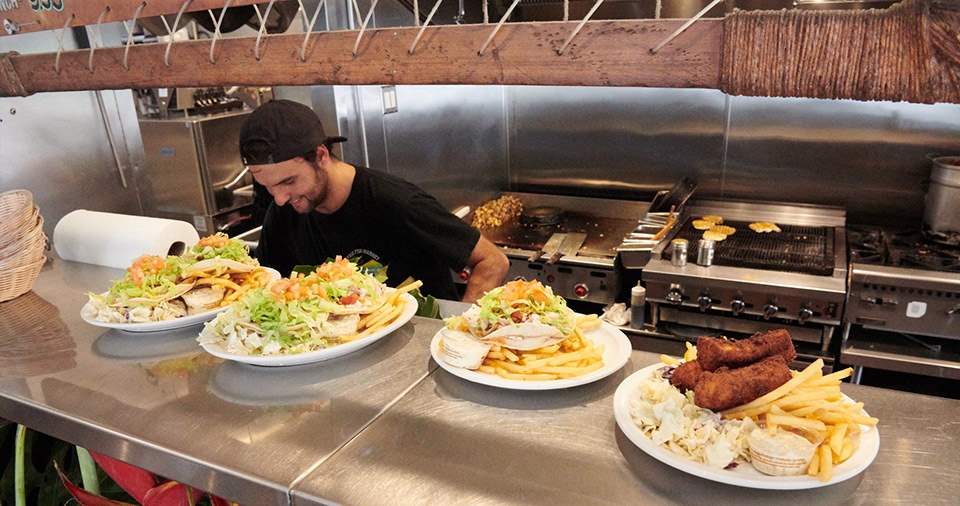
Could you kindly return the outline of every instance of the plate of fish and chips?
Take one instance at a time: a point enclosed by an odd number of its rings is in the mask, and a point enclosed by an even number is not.
[[[850,368],[823,375],[823,360],[818,360],[799,371],[789,369],[786,364],[796,356],[786,331],[775,331],[739,341],[701,337],[682,359],[663,356],[662,361],[635,372],[620,384],[614,395],[614,411],[617,424],[631,442],[647,454],[667,465],[693,475],[717,482],[750,488],[783,490],[808,489],[832,485],[857,476],[873,462],[879,450],[878,420],[865,412],[862,405],[840,391],[840,382],[851,374]],[[796,456],[792,453],[770,457],[750,449],[751,436],[798,435],[809,436],[812,456],[789,472],[786,467],[765,467],[771,460],[776,466]],[[718,409],[705,409],[700,404],[713,405]],[[781,378],[771,384],[769,377]],[[757,454],[757,465],[750,462]],[[785,339],[789,346],[781,346]]]

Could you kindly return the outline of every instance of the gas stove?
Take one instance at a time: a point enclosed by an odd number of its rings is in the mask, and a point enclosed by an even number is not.
[[[849,234],[851,264],[850,283],[845,322],[869,328],[954,339],[960,339],[960,248],[950,246],[921,231],[891,231],[879,228],[855,227]]]

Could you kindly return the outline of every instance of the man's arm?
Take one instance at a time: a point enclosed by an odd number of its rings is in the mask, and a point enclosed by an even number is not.
[[[463,297],[463,302],[474,303],[488,291],[502,284],[509,268],[509,261],[505,254],[491,241],[481,236],[471,253],[468,266],[471,270],[471,274],[468,280],[465,293]]]

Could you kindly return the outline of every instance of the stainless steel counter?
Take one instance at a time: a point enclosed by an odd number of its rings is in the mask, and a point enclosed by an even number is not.
[[[356,435],[437,366],[430,362],[428,340],[418,336],[434,329],[435,321],[418,319],[347,359],[293,367],[269,368],[222,361],[204,353],[195,340],[201,327],[158,333],[128,333],[91,326],[78,316],[88,291],[102,291],[124,271],[57,260],[44,271],[28,295],[0,305],[0,416],[53,436],[126,461],[165,476],[245,504],[289,504],[290,485]]]
[[[209,358],[194,342],[198,327],[161,334],[128,334],[87,325],[78,316],[87,291],[103,289],[123,271],[55,260],[41,275],[30,294],[0,305],[0,417],[112,456],[244,504],[594,504],[813,503],[818,504],[953,503],[960,492],[960,401],[857,385],[844,385],[844,393],[864,402],[869,413],[880,418],[881,450],[875,462],[860,476],[833,486],[804,491],[771,491],[739,488],[704,480],[673,469],[646,455],[625,437],[614,422],[612,400],[615,389],[630,373],[659,360],[659,354],[635,349],[627,367],[607,379],[567,390],[539,392],[507,391],[470,383],[437,368],[429,357],[428,343],[442,322],[419,318],[363,351],[319,364],[265,369]]]

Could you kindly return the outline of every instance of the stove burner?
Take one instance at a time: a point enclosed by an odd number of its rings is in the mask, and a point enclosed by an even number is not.
[[[534,227],[543,226],[551,226],[560,224],[563,220],[564,216],[564,212],[561,208],[546,206],[526,208],[521,212],[519,220],[521,224]]]
[[[927,230],[925,233],[929,239],[934,242],[948,246],[956,247],[960,247],[960,232],[952,231],[946,231],[938,232]]]
[[[960,272],[960,249],[947,246],[940,242],[932,240],[929,232],[908,232],[892,233],[876,229],[860,230],[848,229],[848,241],[851,259],[855,263],[924,269],[942,272]]]
[[[891,238],[889,249],[890,262],[895,265],[907,267],[918,267],[943,272],[960,272],[960,250],[944,247],[930,242],[925,235],[913,233],[895,235]]]
[[[858,263],[873,264],[882,264],[889,261],[886,248],[887,238],[887,234],[881,230],[848,228],[847,233],[851,261]]]

